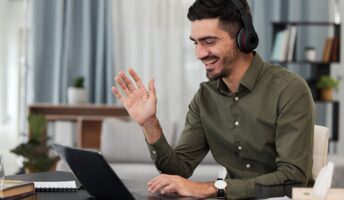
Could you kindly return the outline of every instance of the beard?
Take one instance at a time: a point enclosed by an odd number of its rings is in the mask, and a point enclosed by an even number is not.
[[[215,80],[226,77],[229,75],[229,70],[226,70],[224,67],[219,73],[213,74],[209,71],[206,72],[206,75],[208,79],[212,81]]]
[[[212,73],[212,70],[206,71],[206,75],[208,79],[212,81],[227,77],[229,76],[233,67],[233,63],[238,59],[239,55],[239,49],[233,48],[233,51],[228,54],[229,55],[225,57],[223,61],[221,70],[217,73]]]

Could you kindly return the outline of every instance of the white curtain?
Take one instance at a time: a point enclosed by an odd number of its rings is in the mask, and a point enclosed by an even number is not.
[[[0,0],[0,124],[5,123],[14,129],[17,124],[18,113],[18,102],[19,88],[18,84],[19,80],[20,64],[21,44],[22,40],[24,12],[23,11],[23,1]]]
[[[121,70],[127,71],[128,67],[134,68],[141,77],[146,85],[151,78],[155,78],[155,85],[157,90],[158,102],[158,116],[161,120],[170,121],[184,120],[188,104],[198,87],[200,82],[205,79],[205,73],[200,63],[196,59],[194,55],[194,48],[192,43],[189,39],[190,33],[190,23],[186,17],[188,8],[193,1],[191,0],[128,0],[113,0],[113,10],[114,53],[115,67],[116,74]]]
[[[6,13],[6,2],[4,1],[0,1],[0,123],[4,121],[6,116],[5,117],[6,107],[6,72],[5,57],[6,59],[5,52],[5,35],[6,31],[5,27],[6,23],[5,19]]]

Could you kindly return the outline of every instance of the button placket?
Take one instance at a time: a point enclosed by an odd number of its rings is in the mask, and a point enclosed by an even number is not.
[[[234,127],[239,127],[240,123],[238,119],[239,119],[240,113],[237,101],[240,99],[238,95],[238,92],[235,92],[234,97],[232,97],[234,101],[233,104],[232,108],[233,112],[234,122]]]

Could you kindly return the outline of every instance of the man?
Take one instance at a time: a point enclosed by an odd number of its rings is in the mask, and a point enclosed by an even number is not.
[[[176,193],[180,195],[202,198],[215,197],[233,199],[250,198],[255,197],[255,184],[270,185],[282,184],[288,181],[297,181],[306,186],[311,179],[312,161],[313,131],[314,124],[313,119],[314,107],[310,90],[303,79],[279,66],[264,63],[258,54],[242,47],[237,40],[242,43],[240,30],[244,28],[249,29],[251,17],[249,8],[246,0],[217,0],[197,0],[189,9],[188,18],[192,21],[190,38],[195,44],[195,51],[198,59],[203,62],[209,81],[201,84],[199,89],[190,103],[183,132],[176,148],[172,149],[166,141],[156,115],[156,109],[157,99],[153,80],[149,81],[148,92],[140,79],[133,69],[128,70],[134,80],[135,84],[122,72],[114,78],[126,95],[120,93],[114,86],[111,90],[123,104],[133,119],[142,127],[152,157],[161,174],[148,183],[148,191],[153,192],[159,192],[163,194]],[[207,183],[194,182],[188,179],[209,150],[216,161],[227,169],[228,175],[224,182],[214,185],[215,179]],[[258,38],[252,38],[253,48],[257,45]],[[284,195],[282,190],[274,194]]]

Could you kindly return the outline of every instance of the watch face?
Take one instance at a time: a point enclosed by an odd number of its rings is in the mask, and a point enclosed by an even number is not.
[[[227,185],[227,183],[223,180],[217,180],[214,185],[217,189],[225,189]]]

